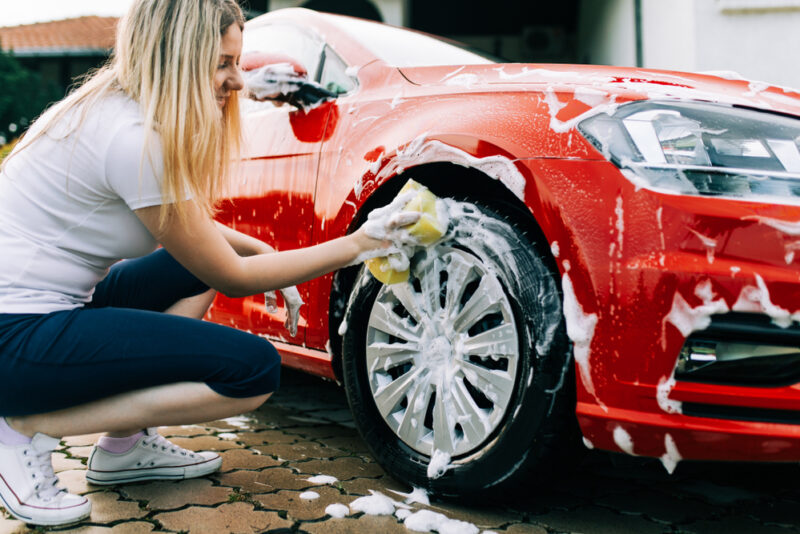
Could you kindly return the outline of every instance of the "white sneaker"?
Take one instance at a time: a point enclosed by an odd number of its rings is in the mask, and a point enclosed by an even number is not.
[[[183,479],[203,476],[217,471],[221,467],[222,459],[218,454],[211,452],[193,452],[177,446],[158,434],[155,428],[148,428],[145,434],[129,451],[122,453],[111,453],[95,445],[89,457],[86,478],[88,482],[97,485],[107,485],[161,479]]]
[[[58,448],[59,440],[37,432],[29,444],[9,446],[0,443],[0,495],[1,503],[12,516],[29,524],[49,526],[73,523],[89,517],[91,510],[91,503],[84,497],[73,495],[57,486],[58,480],[53,470],[51,458],[52,451]]]

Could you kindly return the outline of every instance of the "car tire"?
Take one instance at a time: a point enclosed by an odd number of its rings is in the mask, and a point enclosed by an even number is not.
[[[356,279],[343,324],[343,382],[357,428],[377,460],[394,478],[441,496],[477,496],[515,485],[531,476],[549,475],[580,438],[575,417],[574,371],[566,335],[558,279],[540,251],[525,233],[507,222],[491,208],[447,199],[452,224],[445,238],[414,256],[409,281],[385,287],[363,268]]]

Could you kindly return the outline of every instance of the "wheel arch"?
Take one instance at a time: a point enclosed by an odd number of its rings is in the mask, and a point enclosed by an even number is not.
[[[523,230],[535,247],[546,265],[557,279],[560,275],[555,258],[552,253],[546,236],[531,210],[522,200],[503,183],[479,169],[450,162],[433,162],[406,168],[401,174],[396,174],[385,180],[368,197],[354,216],[348,229],[348,233],[359,227],[373,209],[387,204],[391,201],[408,179],[412,178],[427,187],[438,196],[479,203],[503,213],[508,222]],[[348,299],[360,269],[358,264],[335,272],[330,295],[329,346],[332,357],[332,366],[337,379],[342,380],[342,339],[338,331],[346,311]],[[534,180],[528,180],[527,187],[534,187]]]

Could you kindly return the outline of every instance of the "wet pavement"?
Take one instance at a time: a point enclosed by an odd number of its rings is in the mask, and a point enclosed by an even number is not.
[[[96,436],[65,437],[53,461],[62,483],[72,492],[87,495],[93,504],[91,520],[70,527],[33,530],[5,514],[0,517],[0,534],[55,532],[74,534],[204,533],[301,533],[316,534],[373,533],[412,533],[396,515],[376,516],[355,512],[343,518],[333,518],[324,511],[333,503],[349,504],[375,490],[401,503],[412,488],[392,480],[372,458],[353,426],[342,390],[330,382],[285,370],[281,390],[258,411],[236,418],[190,426],[160,428],[161,433],[183,448],[219,451],[224,459],[221,471],[211,477],[177,482],[153,482],[103,488],[86,484],[85,461]],[[474,531],[464,524],[438,534],[466,534],[471,531],[517,534],[591,533],[682,534],[800,534],[800,465],[681,463],[673,475],[667,475],[659,461],[591,451],[572,474],[550,484],[534,480],[510,495],[495,495],[495,503],[481,506],[448,502],[410,503],[410,513],[426,508],[478,527]],[[316,475],[336,476],[337,482],[324,485],[307,480]],[[313,491],[319,498],[308,499],[307,491]]]

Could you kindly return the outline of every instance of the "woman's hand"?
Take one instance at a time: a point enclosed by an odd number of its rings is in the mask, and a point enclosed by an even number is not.
[[[393,202],[386,206],[373,210],[369,215],[367,220],[353,235],[359,244],[362,253],[369,253],[373,257],[389,254],[408,247],[412,247],[418,244],[417,239],[408,232],[408,226],[417,222],[421,216],[420,212],[403,211],[404,207],[416,193],[412,192],[397,196]]]
[[[295,285],[278,290],[283,298],[287,316],[285,326],[292,337],[296,336],[299,320],[299,311],[304,302]],[[277,291],[268,291],[264,293],[266,310],[270,313],[274,313],[278,310],[277,299]]]

